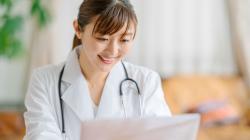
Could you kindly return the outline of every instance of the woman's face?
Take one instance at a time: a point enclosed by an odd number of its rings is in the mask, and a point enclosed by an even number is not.
[[[115,64],[123,58],[127,54],[130,49],[134,41],[135,27],[132,23],[125,34],[126,29],[126,25],[120,29],[120,30],[115,33],[111,35],[103,35],[96,33],[97,34],[92,34],[93,29],[96,21],[96,19],[95,18],[92,22],[85,26],[84,31],[80,32],[81,31],[77,31],[77,27],[78,27],[77,21],[74,21],[74,26],[76,30],[77,34],[78,38],[82,40],[82,45],[83,45],[81,53],[81,55],[85,55],[86,60],[90,66],[96,70],[99,70],[103,72],[109,72]]]

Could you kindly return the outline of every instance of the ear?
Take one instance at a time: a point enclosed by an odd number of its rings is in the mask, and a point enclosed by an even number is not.
[[[76,19],[73,21],[73,25],[75,32],[75,33],[78,39],[81,39],[81,31],[79,27],[78,21]]]

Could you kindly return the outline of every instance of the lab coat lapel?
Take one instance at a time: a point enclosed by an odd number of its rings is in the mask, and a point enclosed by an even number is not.
[[[89,94],[87,83],[85,77],[82,75],[78,59],[75,48],[69,55],[67,60],[66,60],[64,73],[62,79],[65,82],[69,83],[69,85],[66,89],[62,94],[62,98],[65,103],[72,109],[79,118],[81,121],[93,119],[94,115],[93,114],[92,102],[90,97]]]
[[[121,110],[121,102],[119,94],[119,87],[121,82],[125,77],[125,75],[121,62],[118,62],[112,69],[107,78],[103,91],[102,96],[100,101],[98,110],[97,111],[96,118],[102,118],[113,117],[117,115],[115,114],[120,114]]]

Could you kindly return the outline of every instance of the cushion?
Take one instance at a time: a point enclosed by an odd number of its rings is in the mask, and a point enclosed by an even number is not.
[[[236,109],[226,100],[209,100],[207,101],[206,101],[191,107],[185,112],[190,113],[199,113],[201,116],[201,125],[204,127],[208,127],[218,125],[222,125],[239,123],[240,120],[240,116]]]

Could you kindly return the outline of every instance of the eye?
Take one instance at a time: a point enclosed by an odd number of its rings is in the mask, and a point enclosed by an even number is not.
[[[108,38],[100,37],[96,37],[97,40],[102,41],[108,41]]]
[[[130,41],[129,39],[123,39],[120,41],[126,43]]]

